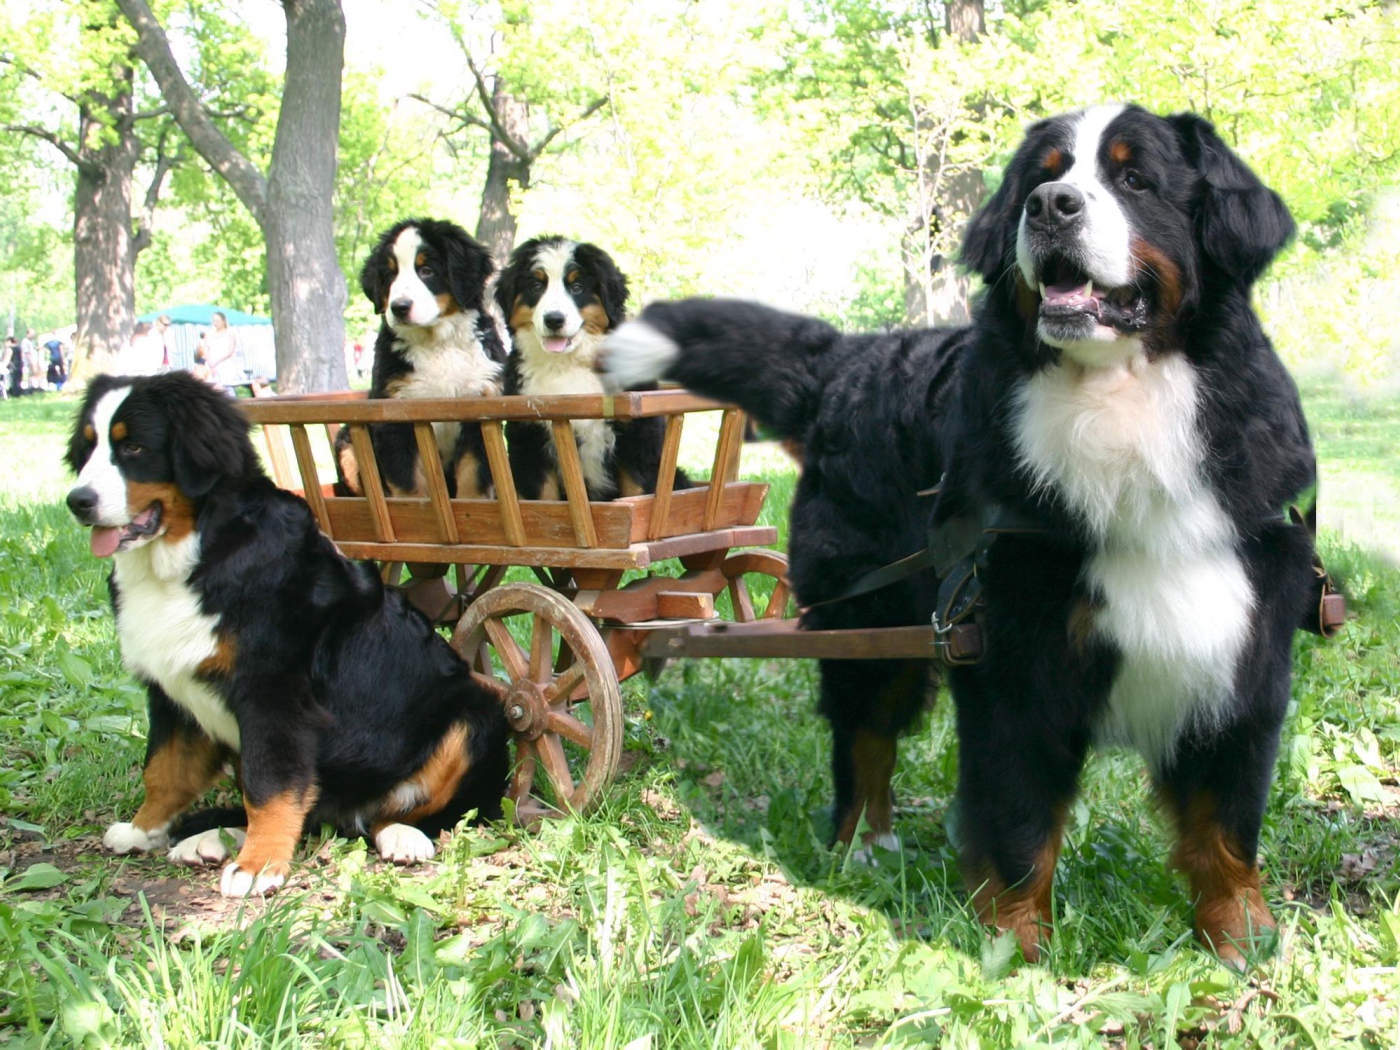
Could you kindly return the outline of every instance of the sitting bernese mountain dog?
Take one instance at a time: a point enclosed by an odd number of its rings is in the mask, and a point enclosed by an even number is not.
[[[383,233],[361,269],[361,287],[383,319],[374,349],[370,398],[467,398],[499,395],[505,351],[495,323],[485,310],[485,286],[495,267],[488,251],[461,227],[445,220],[411,219],[397,223]],[[435,422],[434,428],[450,496],[465,499],[489,497],[492,485],[479,425],[472,423]],[[370,426],[371,441],[385,489],[392,496],[422,496],[427,492],[411,423],[384,423]],[[362,491],[347,427],[337,435],[338,495],[360,495]]]
[[[306,503],[272,484],[261,469],[240,411],[222,394],[183,371],[151,377],[99,377],[88,387],[66,458],[78,476],[67,505],[90,531],[92,553],[113,560],[109,583],[124,663],[148,689],[150,727],[144,771],[145,800],[130,823],[113,823],[103,844],[117,854],[166,848],[182,813],[218,779],[227,762],[237,767],[246,813],[246,839],[222,872],[221,889],[228,897],[273,891],[285,881],[295,845],[305,829],[321,822],[370,838],[381,856],[405,864],[433,856],[433,837],[473,810],[482,818],[498,817],[508,769],[508,729],[497,695],[483,685],[401,593],[385,588],[371,565],[350,563],[320,531]],[[173,843],[171,859],[192,865],[226,860],[222,834],[212,829]]]
[[[505,389],[506,394],[546,395],[603,393],[603,386],[595,365],[602,339],[625,319],[627,279],[607,253],[594,245],[554,236],[531,239],[515,249],[495,288],[495,297],[510,329],[513,349],[506,366]],[[661,418],[645,418],[626,422],[599,419],[572,421],[587,493],[591,501],[655,492],[665,427]],[[565,498],[551,427],[545,422],[513,421],[506,426],[511,468],[519,494],[526,499],[561,500]],[[691,484],[682,471],[677,470],[675,484],[680,489]]]
[[[983,921],[1015,932],[1026,960],[1036,960],[1050,934],[1052,877],[1081,769],[1091,744],[1128,745],[1141,753],[1178,836],[1172,860],[1190,881],[1197,937],[1234,965],[1275,923],[1261,895],[1256,849],[1290,687],[1292,638],[1315,596],[1312,535],[1284,510],[1314,485],[1315,459],[1297,391],[1250,307],[1251,286],[1295,231],[1287,208],[1199,116],[1158,117],[1135,106],[1106,105],[1031,125],[998,190],[968,225],[962,260],[986,282],[970,328],[848,336],[819,321],[736,301],[656,303],[610,338],[605,364],[620,384],[665,378],[742,407],[803,449],[803,467],[790,517],[791,579],[808,628],[858,628],[930,623],[939,582],[929,572],[855,597],[844,593],[870,571],[951,535],[954,524],[973,524],[985,654],[978,663],[949,668],[960,746],[957,836],[971,897]],[[912,725],[930,693],[930,666],[920,661],[821,662],[821,708],[833,727],[837,838],[851,843],[864,817],[871,840],[893,846],[891,781],[897,736]]]

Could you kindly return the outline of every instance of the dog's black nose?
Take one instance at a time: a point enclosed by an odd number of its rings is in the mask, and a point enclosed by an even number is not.
[[[391,301],[390,305],[390,309],[396,319],[401,320],[405,320],[411,311],[413,304],[412,300],[408,298],[402,298]]]
[[[90,524],[96,510],[98,502],[98,494],[94,488],[87,486],[80,486],[71,490],[67,498],[68,507],[78,520],[86,524]]]
[[[1084,195],[1076,186],[1062,182],[1051,182],[1039,186],[1030,194],[1025,206],[1025,212],[1029,225],[1036,229],[1051,230],[1068,227],[1079,220],[1085,205]]]
[[[562,328],[565,323],[565,315],[561,312],[553,311],[545,314],[543,320],[546,327],[552,331],[556,331]]]

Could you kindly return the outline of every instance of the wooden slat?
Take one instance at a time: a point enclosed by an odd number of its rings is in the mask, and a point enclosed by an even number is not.
[[[428,493],[440,531],[438,538],[441,542],[454,544],[459,542],[459,536],[449,499],[444,470],[440,460],[440,453],[432,424],[421,422],[413,424],[420,463],[423,469]]]
[[[527,541],[521,510],[504,440],[503,425],[500,421],[487,421],[480,426],[508,543],[522,548]]]
[[[292,474],[285,446],[284,428],[280,426],[264,426],[263,431],[274,482],[281,488],[294,490],[297,486]]]
[[[760,513],[768,488],[767,484],[752,482],[731,482],[723,488],[718,511],[711,527],[719,528],[752,524]],[[711,496],[709,486],[674,492],[672,497],[665,534],[684,535],[701,531],[704,527],[704,517],[709,507]],[[636,497],[612,502],[621,504],[636,503],[631,540],[637,542],[653,538],[652,516],[656,513],[656,503],[653,497]]]
[[[557,461],[565,490],[570,516],[573,523],[578,547],[595,548],[598,542],[589,510],[587,490],[572,424],[569,420],[554,420],[551,425]]]
[[[932,626],[925,625],[863,630],[802,631],[798,629],[796,619],[744,624],[712,623],[687,625],[673,629],[665,628],[650,633],[642,646],[644,653],[651,656],[684,657],[830,658],[841,659],[930,659],[935,656],[937,636]]]
[[[524,531],[532,546],[567,549],[579,546],[567,503],[532,501],[519,504]],[[455,500],[450,503],[459,542],[502,545],[511,543],[501,503],[493,500]],[[407,542],[442,543],[437,515],[429,499],[389,498],[385,503],[396,538]],[[597,503],[588,505],[597,547],[619,549],[628,547],[639,530],[632,519],[637,508],[622,504]],[[329,498],[325,503],[337,537],[345,540],[362,541],[376,540],[369,502],[362,498]]]
[[[389,515],[383,491],[383,485],[367,427],[357,423],[350,426],[352,449],[355,455],[361,484],[370,513],[374,539],[381,542],[394,542],[396,537]],[[396,560],[411,560],[406,557]]]
[[[715,616],[714,595],[706,593],[664,591],[657,594],[657,617],[664,619],[707,619]]]
[[[729,409],[724,412],[712,470],[709,492],[701,528],[706,531],[716,527],[723,501],[725,486],[729,479],[737,448],[742,442],[744,420],[743,413],[735,409]]]
[[[303,496],[311,508],[322,531],[333,537],[309,437],[303,424],[291,426],[292,442],[303,484]]]
[[[488,398],[438,399],[367,399],[349,396],[312,398],[306,396],[240,399],[239,406],[254,423],[324,423],[328,418],[347,423],[437,421],[486,421],[570,419],[631,419],[664,416],[680,412],[717,410],[725,406],[682,390],[661,390],[617,394],[517,395]]]
[[[684,414],[675,414],[667,418],[654,502],[651,512],[651,523],[647,535],[647,539],[658,539],[666,535],[667,531],[684,418]]]

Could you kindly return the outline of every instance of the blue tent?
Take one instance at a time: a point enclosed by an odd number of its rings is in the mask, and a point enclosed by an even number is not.
[[[233,309],[212,305],[181,305],[139,315],[137,320],[152,323],[162,316],[170,317],[173,336],[170,365],[177,368],[190,368],[195,362],[195,351],[201,334],[212,329],[212,317],[215,312],[223,313],[229,325],[234,330],[238,341],[240,363],[248,377],[260,376],[270,380],[276,377],[276,360],[271,319]]]

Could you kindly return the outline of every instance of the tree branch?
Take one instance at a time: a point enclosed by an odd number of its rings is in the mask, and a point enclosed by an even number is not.
[[[27,135],[37,138],[49,143],[55,148],[72,164],[80,168],[86,168],[90,166],[73,147],[59,138],[56,134],[45,129],[34,125],[5,125],[3,129],[8,132]]]
[[[153,110],[139,111],[132,114],[129,119],[133,123],[157,118],[171,114],[171,109],[168,105],[159,107]]]
[[[492,91],[487,87],[484,77],[464,43],[462,44],[464,55],[475,80],[478,95],[487,114],[494,139],[503,145],[521,162],[527,165],[533,161],[528,148],[513,138],[503,125],[493,103]]]
[[[529,163],[531,163],[544,153],[550,142],[561,132],[574,125],[582,123],[609,102],[610,96],[606,94],[596,100],[587,107],[573,120],[552,128],[530,151]]]
[[[132,243],[132,259],[151,244],[153,238],[154,212],[158,203],[164,181],[169,172],[181,163],[184,151],[180,148],[168,153],[166,148],[171,128],[167,125],[161,132],[156,147],[156,167],[144,197],[142,215],[138,217]]]
[[[0,55],[0,64],[11,66],[20,73],[43,85],[45,89],[53,92],[74,105],[81,105],[80,100],[76,97],[56,89],[46,83],[43,76],[40,72],[20,61],[10,54]]]
[[[164,30],[152,12],[146,0],[117,0],[118,5],[137,33],[136,53],[148,67],[173,115],[197,152],[226,181],[260,226],[266,222],[268,188],[265,176],[229,140],[214,124],[180,69]]]

